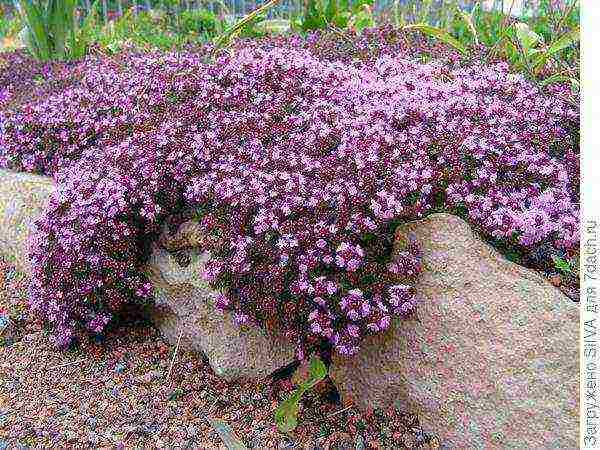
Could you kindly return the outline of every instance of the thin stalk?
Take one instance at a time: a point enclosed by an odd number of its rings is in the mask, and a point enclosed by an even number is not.
[[[215,41],[215,52],[222,47],[231,36],[237,33],[246,25],[263,12],[268,11],[272,7],[277,4],[281,0],[270,0],[262,6],[248,14],[227,30]]]
[[[560,33],[560,31],[564,23],[573,11],[575,7],[579,0],[573,0],[573,1],[569,7],[565,9],[565,14],[563,14],[558,24],[554,30],[556,34]]]
[[[507,14],[503,19],[502,23],[500,27],[500,32],[502,37],[496,42],[494,44],[486,53],[486,59],[489,59],[498,46],[502,43],[507,36],[506,30],[508,29],[507,25],[510,15],[511,14]],[[511,10],[513,5],[515,0],[512,0],[511,8]],[[503,2],[502,7],[505,6]]]
[[[107,24],[108,22],[108,9],[107,0],[102,0],[103,16],[104,24]]]

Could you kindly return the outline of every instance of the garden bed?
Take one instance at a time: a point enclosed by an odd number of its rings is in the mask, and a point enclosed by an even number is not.
[[[289,392],[292,383],[285,380],[276,381],[224,383],[198,353],[180,350],[173,360],[174,347],[165,343],[149,322],[131,320],[116,326],[104,343],[85,342],[77,349],[66,353],[55,350],[41,322],[28,312],[25,298],[19,296],[24,290],[22,279],[7,262],[0,261],[0,310],[10,311],[11,320],[18,320],[12,339],[3,334],[0,349],[0,377],[4,381],[0,387],[0,449],[25,447],[64,448],[75,446],[89,446],[95,448],[182,448],[223,449],[222,440],[205,418],[212,417],[225,421],[250,449],[271,449],[334,450],[349,449],[348,441],[355,444],[359,435],[366,448],[381,449],[413,449],[416,442],[423,442],[422,449],[438,449],[436,442],[424,443],[431,438],[422,432],[415,417],[378,411],[372,416],[361,414],[324,393],[313,392],[304,399],[299,428],[289,437],[279,432],[273,422],[273,413],[281,398]]]
[[[330,446],[349,430],[351,443],[394,448],[438,445],[422,433],[414,435],[415,417],[403,414],[373,415],[371,405],[391,405],[397,398],[402,411],[417,409],[430,428],[451,436],[452,445],[474,445],[482,439],[507,444],[571,445],[574,430],[570,420],[549,434],[527,422],[533,416],[505,386],[529,385],[531,402],[571,415],[573,385],[563,371],[572,369],[576,307],[544,278],[576,301],[579,234],[579,111],[566,84],[546,88],[511,71],[508,63],[487,61],[397,30],[382,27],[357,36],[310,35],[304,39],[293,36],[237,43],[225,53],[208,46],[172,53],[127,51],[114,56],[92,55],[79,62],[39,65],[18,52],[0,59],[6,70],[0,79],[0,176],[10,181],[0,193],[8,199],[0,225],[16,220],[28,243],[12,235],[0,250],[19,259],[32,284],[26,295],[39,324],[2,350],[29,365],[29,356],[12,353],[30,340],[49,342],[83,361],[62,366],[79,388],[99,376],[125,411],[129,400],[118,396],[129,389],[137,406],[148,392],[137,389],[141,377],[164,376],[166,360],[147,353],[165,347],[151,341],[157,334],[147,325],[121,322],[128,311],[157,307],[159,293],[185,338],[205,354],[214,370],[218,356],[208,350],[216,335],[268,353],[268,345],[255,344],[276,334],[287,341],[283,360],[305,360],[314,353],[324,359],[345,403],[340,405],[331,383],[321,382],[321,393],[306,398],[294,446]],[[180,418],[193,410],[198,436],[214,439],[204,417],[220,404],[245,444],[262,449],[285,442],[273,427],[247,423],[239,411],[262,418],[291,387],[288,381],[237,382],[224,386],[204,362],[181,351],[166,381],[149,380],[159,402],[166,401]],[[530,362],[563,389],[549,401],[527,373]],[[521,417],[516,425],[504,420],[498,434],[480,403],[484,400]],[[535,331],[526,326],[530,321],[547,323],[546,344],[531,348]],[[183,420],[169,441],[191,439]],[[19,215],[30,206],[40,207],[26,228]],[[189,274],[190,248],[203,257]],[[542,277],[501,257],[485,240],[513,262],[535,268]],[[100,366],[87,354],[100,351],[108,359]],[[174,258],[181,262],[175,270],[162,264]],[[51,370],[46,360],[39,357],[40,371]],[[178,335],[158,325],[165,337]],[[261,406],[249,413],[250,399]],[[176,402],[190,400],[179,413]],[[107,341],[103,351],[92,340]]]

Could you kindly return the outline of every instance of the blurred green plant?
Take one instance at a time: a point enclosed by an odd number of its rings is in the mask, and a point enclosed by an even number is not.
[[[221,23],[215,14],[209,10],[201,9],[195,10],[187,10],[182,12],[179,17],[179,31],[185,34],[197,34],[202,36],[211,37],[215,36],[220,31]]]
[[[302,382],[292,394],[279,405],[275,413],[275,421],[280,432],[289,432],[296,428],[300,401],[304,394],[327,376],[327,368],[320,358],[315,355],[310,358],[309,375],[308,379]]]
[[[23,42],[35,58],[42,61],[55,60],[71,60],[83,57],[86,53],[91,42],[92,33],[96,23],[96,8],[92,8],[81,24],[76,14],[76,0],[47,0],[43,1],[27,0],[19,0],[18,8],[24,27],[20,35]]]
[[[181,47],[186,43],[199,38],[194,34],[178,33],[173,27],[165,11],[155,10],[134,14],[133,9],[128,9],[124,15],[96,30],[94,40],[104,52],[111,54],[117,53],[127,46],[132,46],[146,50],[155,49],[168,50]]]
[[[0,37],[6,37],[15,36],[22,28],[22,22],[19,16],[12,17],[8,17],[0,16]]]
[[[24,27],[19,16],[14,17],[0,17],[0,52],[13,50],[22,46],[22,43],[18,37],[20,30]]]
[[[375,18],[372,12],[374,0],[308,0],[303,11],[292,20],[292,28],[296,30],[305,32],[330,28],[337,28],[342,29],[349,28],[354,30],[360,32],[366,28],[375,26]]]
[[[464,55],[468,53],[467,47],[459,41],[446,31],[440,28],[435,27],[425,24],[416,24],[412,25],[406,25],[402,28],[408,30],[412,30],[419,31],[428,36],[434,38],[443,42],[451,46]]]
[[[525,12],[524,17],[519,19],[499,11],[484,11],[477,2],[469,13],[465,12],[456,0],[442,0],[442,9],[433,14],[431,1],[423,0],[420,4],[421,9],[417,9],[414,1],[404,5],[396,0],[394,7],[394,18],[396,25],[408,30],[418,31],[433,39],[441,41],[451,46],[464,55],[469,54],[472,48],[486,49],[487,58],[499,57],[509,62],[513,69],[524,73],[543,86],[555,83],[570,83],[574,92],[579,92],[579,0],[572,0],[562,8],[555,7],[550,0],[541,0],[540,8],[535,15],[531,10]]]
[[[236,37],[258,37],[265,34],[255,27],[261,22],[265,20],[267,11],[277,4],[281,0],[269,0],[265,4],[251,12],[225,29],[222,33],[214,39],[215,50],[218,50],[229,45]]]
[[[511,33],[507,43],[510,49],[513,62],[518,65],[520,69],[528,72],[534,77],[538,77],[549,61],[552,61],[563,66],[562,69],[566,69],[558,55],[565,50],[578,43],[580,38],[580,32],[579,27],[568,31],[550,42],[546,43],[543,37],[532,30],[526,23],[519,22],[514,25],[514,35],[516,39],[512,39]],[[567,73],[570,68],[567,65]]]
[[[572,261],[567,260],[556,256],[554,256],[553,261],[556,269],[563,273],[563,274],[577,276],[579,268],[579,262],[578,257]]]

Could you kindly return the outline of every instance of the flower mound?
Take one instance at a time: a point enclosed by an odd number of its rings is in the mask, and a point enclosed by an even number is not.
[[[55,326],[58,345],[69,345],[78,322],[99,333],[124,303],[151,301],[153,288],[140,270],[167,216],[192,210],[205,235],[203,246],[213,257],[202,276],[221,292],[217,305],[234,313],[238,322],[280,329],[297,344],[300,357],[326,339],[340,354],[356,354],[364,336],[384,331],[394,319],[408,317],[419,301],[412,282],[421,270],[419,250],[410,238],[391,259],[393,234],[396,224],[440,209],[461,213],[488,235],[528,249],[546,243],[568,250],[578,247],[578,147],[571,130],[577,127],[578,111],[545,95],[502,65],[461,67],[436,61],[426,64],[387,55],[362,62],[329,61],[304,47],[242,48],[210,65],[199,55],[128,55],[125,62],[92,58],[77,67],[83,81],[47,98],[4,113],[4,131],[0,136],[0,166],[54,175],[59,188],[31,241],[33,260],[32,303]]]

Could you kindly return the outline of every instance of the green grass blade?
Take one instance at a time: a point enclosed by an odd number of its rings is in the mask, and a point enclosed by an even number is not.
[[[29,31],[30,43],[30,51],[39,59],[44,61],[50,59],[51,53],[51,44],[48,32],[45,26],[44,15],[41,8],[27,0],[20,0],[20,10],[24,24],[25,24]]]
[[[423,0],[423,1],[421,5],[421,14],[419,20],[419,22],[423,24],[428,23],[428,20],[430,13],[433,0]]]
[[[215,45],[217,49],[221,47],[228,42],[232,35],[237,33],[246,25],[252,21],[257,17],[268,10],[279,2],[281,0],[270,0],[262,6],[251,12],[241,19],[231,27],[224,31],[215,41]]]
[[[579,26],[577,28],[566,33],[559,38],[549,44],[548,48],[544,50],[534,59],[533,66],[535,70],[542,68],[551,57],[559,53],[579,41],[580,37]]]
[[[473,36],[474,43],[478,46],[479,44],[478,34],[472,19],[472,16],[459,9],[458,8],[458,12],[463,21],[466,23]]]
[[[73,34],[74,22],[74,2],[71,0],[50,0],[48,6],[48,16],[49,22],[48,27],[52,40],[52,57],[61,60],[66,59],[67,53],[67,38]]]
[[[74,59],[82,58],[86,53],[93,37],[93,33],[96,28],[98,20],[98,6],[100,0],[96,0],[92,5],[88,13],[81,26],[78,30],[73,30],[72,39],[70,44],[71,46],[71,57]]]
[[[579,89],[580,85],[579,81],[577,79],[563,75],[557,74],[558,75],[553,75],[541,81],[540,81],[539,85],[543,87],[551,84],[556,83],[567,82],[577,89]]]
[[[404,16],[404,7],[401,5],[400,0],[394,0],[394,12],[395,22],[396,26],[401,27],[405,26],[406,22]]]
[[[467,48],[451,35],[447,32],[443,30],[429,25],[423,24],[412,24],[404,27],[405,30],[414,30],[419,31],[426,35],[439,40],[451,46],[464,55],[468,54],[467,53]]]
[[[571,30],[562,36],[551,43],[550,43],[548,48],[546,52],[551,56],[567,48],[580,40],[580,30],[578,26],[576,29]]]

